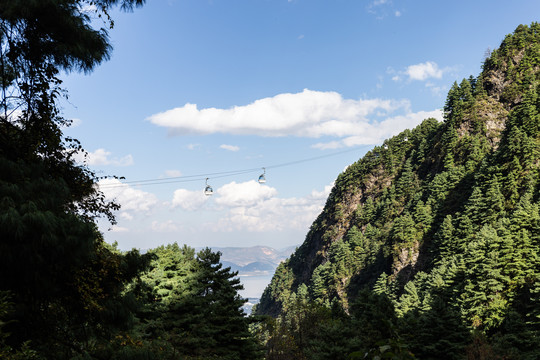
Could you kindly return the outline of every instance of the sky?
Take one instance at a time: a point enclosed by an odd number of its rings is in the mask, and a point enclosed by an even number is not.
[[[98,183],[106,197],[121,204],[116,226],[101,220],[100,225],[107,242],[118,242],[119,249],[147,249],[174,242],[195,247],[269,246],[277,249],[301,244],[315,218],[321,212],[336,176],[376,145],[431,116],[441,121],[447,91],[455,81],[479,74],[485,56],[520,24],[530,24],[540,17],[540,3],[536,0],[497,1],[369,0],[148,0],[145,6],[130,13],[111,11],[115,26],[108,34],[114,49],[110,58],[89,74],[74,73],[62,75],[69,98],[62,103],[62,114],[74,122],[64,133],[80,140],[88,155],[79,158],[101,177],[114,175],[125,179],[105,178]],[[206,183],[214,189],[211,197],[203,193]],[[267,182],[262,184],[256,180],[264,171]],[[106,27],[99,18],[93,24]]]

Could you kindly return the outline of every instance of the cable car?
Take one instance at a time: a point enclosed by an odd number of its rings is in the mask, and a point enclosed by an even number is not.
[[[204,194],[208,196],[214,195],[213,194],[213,190],[211,186],[209,185],[208,184],[208,179],[210,178],[206,178],[206,186],[204,190]]]
[[[263,166],[262,170],[263,168],[263,174],[260,175],[258,179],[258,182],[262,184],[266,182],[265,173],[265,169]]]
[[[406,135],[403,140],[405,142],[409,141],[408,140],[408,138]]]
[[[387,144],[383,144],[385,145],[383,146],[385,150],[388,149],[388,145]]]

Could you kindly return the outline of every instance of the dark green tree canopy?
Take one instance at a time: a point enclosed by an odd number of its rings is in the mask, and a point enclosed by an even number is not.
[[[101,341],[130,322],[129,294],[124,291],[127,283],[135,279],[148,265],[148,258],[135,251],[127,254],[120,254],[105,244],[95,222],[96,217],[105,216],[114,221],[113,211],[119,207],[115,204],[107,202],[96,186],[96,177],[90,170],[75,163],[72,154],[83,149],[76,140],[63,137],[62,126],[70,123],[62,118],[57,106],[58,97],[63,95],[58,76],[60,71],[90,71],[109,56],[111,49],[105,29],[94,29],[92,19],[87,10],[107,18],[107,11],[117,5],[128,9],[143,4],[138,0],[108,1],[48,0],[1,0],[0,5],[0,272],[0,292],[8,297],[12,311],[4,315],[8,322],[2,330],[10,334],[5,341],[14,349],[22,348],[28,339],[32,348],[47,358],[71,358],[89,351],[92,339]]]
[[[6,148],[9,142],[18,141],[25,144],[18,147],[12,143],[9,149],[20,157],[22,149],[26,149],[27,155],[38,152],[42,157],[62,159],[66,156],[58,153],[65,151],[60,126],[70,123],[60,117],[56,106],[57,97],[61,95],[60,81],[57,76],[61,70],[90,72],[95,66],[108,59],[112,50],[105,27],[95,29],[93,15],[108,19],[108,11],[114,6],[118,5],[127,10],[143,4],[145,0],[99,0],[95,1],[75,0],[1,0],[0,5],[0,82],[1,89],[0,116],[2,127],[0,134],[2,143]],[[112,26],[113,22],[109,19],[100,24]]]
[[[299,315],[294,305],[298,297],[308,288],[308,301],[329,307],[338,302],[354,318],[361,319],[352,335],[365,345],[350,345],[349,351],[360,356],[367,354],[399,359],[402,345],[408,345],[412,353],[423,359],[497,359],[534,359],[539,357],[540,337],[538,302],[538,280],[540,276],[540,245],[538,213],[540,198],[540,24],[519,25],[485,61],[481,75],[457,81],[450,88],[444,108],[444,122],[428,119],[412,130],[407,130],[385,141],[386,146],[376,147],[339,175],[323,210],[312,226],[305,241],[289,259],[281,265],[263,294],[256,313],[277,316],[281,331],[296,340],[287,350],[301,343],[295,337],[304,330],[287,325],[285,320]],[[387,324],[381,324],[377,318],[378,307],[365,308],[359,313],[359,304],[372,304],[371,300],[388,306]],[[372,328],[387,329],[386,333],[362,333]]]

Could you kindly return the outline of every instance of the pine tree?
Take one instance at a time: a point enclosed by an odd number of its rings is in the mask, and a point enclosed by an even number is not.
[[[421,306],[421,300],[419,295],[415,284],[413,281],[409,281],[404,287],[404,292],[400,297],[398,303],[399,304],[396,308],[396,314],[398,317],[402,317],[408,313],[409,311],[416,310]]]
[[[366,289],[364,289],[359,292],[355,302],[351,305],[350,310],[353,325],[357,330],[356,335],[362,348],[360,352],[364,354],[371,349],[376,347],[378,342],[397,338],[396,330],[397,318],[391,301],[384,295],[378,295]]]
[[[395,243],[398,247],[412,247],[417,238],[416,225],[413,218],[410,213],[406,213],[396,219],[393,225],[391,230],[392,238]]]
[[[432,301],[430,310],[419,314],[415,312],[408,317],[409,325],[402,331],[407,331],[407,336],[404,338],[409,342],[411,350],[419,359],[430,359],[434,360],[441,359],[464,359],[465,347],[469,340],[469,330],[462,324],[459,312],[450,304],[446,303],[438,297]],[[417,319],[411,319],[411,317],[417,317]],[[409,324],[416,324],[413,327]]]
[[[453,224],[451,215],[447,215],[442,222],[442,223],[435,236],[435,246],[437,250],[441,255],[441,259],[452,253],[456,248],[458,244],[457,239],[454,239],[455,230]]]
[[[493,177],[487,184],[488,187],[486,192],[485,199],[485,207],[483,223],[487,223],[494,222],[499,218],[505,216],[505,212],[504,197],[501,190],[497,176],[493,176]]]
[[[76,140],[65,137],[62,130],[71,123],[63,118],[58,107],[59,96],[63,93],[58,75],[62,70],[89,72],[110,56],[111,48],[105,29],[94,29],[90,17],[82,12],[88,2],[76,0],[2,1],[0,8],[0,88],[0,291],[9,291],[16,310],[10,314],[9,342],[17,347],[29,339],[40,356],[58,359],[89,355],[99,343],[108,342],[113,332],[128,325],[131,309],[125,286],[145,268],[147,261],[136,252],[122,255],[106,246],[96,224],[97,218],[104,217],[114,223],[113,211],[118,209],[118,205],[106,201],[104,195],[97,190],[95,175],[89,170],[76,164],[73,155],[83,149]],[[97,14],[106,15],[116,4],[127,8],[142,5],[143,0],[93,0]]]
[[[494,228],[489,225],[484,225],[481,229],[476,239],[469,244],[465,258],[467,269],[467,279],[465,282],[464,291],[461,295],[462,305],[462,313],[474,329],[480,327],[488,329],[499,325],[504,318],[504,315],[508,308],[509,302],[508,296],[504,290],[509,279],[504,275],[499,259],[502,241]]]
[[[414,208],[413,217],[416,223],[416,227],[418,232],[418,236],[421,238],[424,234],[430,231],[433,218],[432,209],[430,205],[425,205],[423,201],[419,200]]]
[[[396,193],[398,196],[402,196],[406,197],[410,194],[414,192],[415,184],[415,178],[412,167],[411,160],[410,158],[405,161],[400,176],[397,180],[396,187]]]
[[[237,276],[237,272],[231,272],[230,268],[224,268],[220,262],[220,252],[215,253],[207,248],[200,251],[197,255],[193,270],[188,276],[184,287],[175,289],[175,293],[162,316],[161,320],[167,333],[168,341],[179,354],[188,358],[207,357],[205,358],[217,357],[223,359],[253,359],[258,358],[257,348],[249,332],[247,319],[241,308],[245,301],[237,292],[243,288]]]
[[[540,92],[540,24],[534,23],[529,27],[520,25],[485,62],[482,74],[454,84],[449,92],[444,111],[445,123],[427,120],[411,131],[386,140],[387,150],[379,146],[348,168],[340,178],[355,184],[347,190],[340,183],[338,196],[330,197],[332,209],[358,206],[354,217],[340,219],[341,231],[336,231],[335,217],[325,217],[325,211],[317,221],[317,232],[309,233],[304,251],[295,261],[308,264],[291,270],[290,286],[280,291],[285,282],[274,283],[269,288],[286,293],[301,283],[310,283],[311,293],[324,298],[324,305],[330,307],[332,299],[342,299],[343,305],[349,303],[350,319],[359,345],[350,358],[407,358],[407,347],[422,359],[492,359],[535,359],[539,357],[540,311],[540,260],[539,170]],[[353,251],[355,262],[349,269],[341,269],[343,262],[341,237]],[[412,247],[411,258],[406,261],[395,254],[407,255],[406,247]],[[338,280],[345,280],[347,287],[339,288]],[[351,278],[339,278],[348,270]],[[405,281],[400,275],[405,273],[412,275]]]

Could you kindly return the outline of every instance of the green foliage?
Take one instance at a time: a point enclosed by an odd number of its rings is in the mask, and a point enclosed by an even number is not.
[[[258,348],[249,331],[248,319],[243,312],[242,307],[246,300],[239,296],[238,291],[243,289],[236,272],[231,272],[229,268],[224,268],[220,262],[220,252],[215,253],[207,248],[195,254],[195,250],[186,246],[180,247],[175,243],[148,251],[154,256],[153,269],[141,278],[142,286],[141,296],[146,306],[137,313],[137,324],[128,336],[141,344],[144,350],[151,349],[158,358],[171,358],[193,359],[206,358],[233,359],[255,359],[259,357]]]
[[[406,358],[413,355],[423,359],[539,358],[540,317],[540,214],[540,24],[534,23],[529,26],[520,25],[485,62],[479,78],[470,77],[452,85],[444,107],[444,123],[429,118],[417,127],[386,140],[340,174],[323,211],[314,223],[303,244],[287,263],[283,263],[261,302],[258,313],[278,316],[281,320],[294,317],[299,310],[293,305],[301,286],[309,289],[308,303],[331,308],[337,301],[348,313],[336,333],[356,324],[351,336],[359,346],[349,348],[352,358]],[[297,341],[293,333],[307,331],[296,326],[291,336],[297,353],[306,354],[306,343]]]
[[[95,174],[74,162],[74,153],[85,152],[76,140],[64,137],[61,129],[71,123],[61,117],[57,104],[59,97],[66,95],[58,75],[62,71],[89,71],[110,57],[111,49],[105,28],[96,28],[88,9],[112,28],[114,23],[108,12],[117,5],[126,11],[143,4],[145,0],[27,0],[0,1],[0,321],[0,358],[5,359],[180,359],[210,358],[231,359],[258,359],[258,348],[248,330],[248,321],[241,308],[245,301],[237,294],[242,287],[236,273],[222,267],[219,254],[206,249],[197,254],[190,248],[175,245],[164,246],[142,255],[136,250],[124,253],[106,244],[97,229],[96,218],[105,217],[114,224],[113,211],[119,208],[117,204],[107,202],[103,194],[97,190]]]
[[[354,334],[354,326],[350,319],[336,301],[331,308],[308,302],[300,295],[295,296],[289,307],[290,311],[284,316],[261,323],[257,330],[258,334],[264,334],[260,341],[265,345],[266,351],[265,359],[271,359],[347,359],[348,354],[359,346],[358,341]]]
[[[197,254],[194,271],[189,275],[184,287],[175,288],[173,298],[167,307],[162,317],[163,326],[168,333],[169,342],[173,348],[188,358],[213,357],[223,359],[255,359],[255,344],[250,340],[247,321],[241,308],[246,300],[241,298],[238,293],[243,287],[237,277],[237,273],[230,272],[230,268],[222,268],[220,261],[220,253],[214,253],[207,248]]]
[[[19,349],[15,349],[6,342],[10,334],[5,331],[4,327],[10,323],[6,321],[10,315],[14,311],[13,304],[10,300],[9,292],[0,292],[0,358],[8,360],[38,359],[42,358],[33,350],[29,347],[30,341],[26,341],[21,344]]]
[[[39,156],[15,160],[17,154],[9,153],[3,145],[0,154],[0,239],[0,290],[11,292],[14,308],[9,326],[9,342],[18,347],[31,338],[33,348],[54,358],[61,358],[93,350],[95,338],[106,341],[114,330],[125,327],[131,320],[130,294],[124,294],[124,286],[148,265],[148,258],[135,252],[124,255],[115,253],[105,245],[90,213],[81,213],[83,208],[92,208],[96,214],[110,212],[111,208],[103,202],[103,197],[93,189],[83,190],[95,181],[85,170],[75,166],[72,160],[65,159],[55,163]]]

